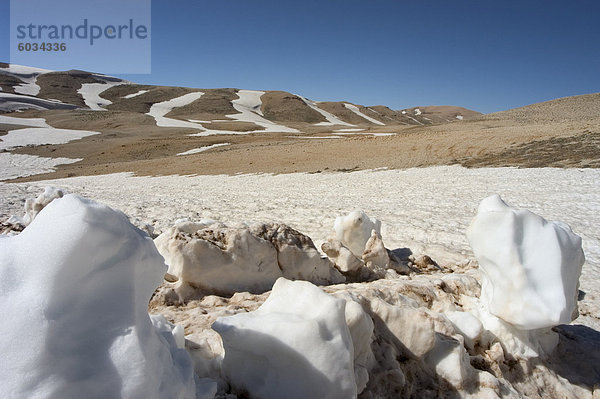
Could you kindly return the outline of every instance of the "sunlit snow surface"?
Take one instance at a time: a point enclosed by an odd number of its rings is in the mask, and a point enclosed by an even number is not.
[[[528,209],[550,220],[559,220],[569,224],[582,239],[587,262],[583,267],[581,289],[587,294],[581,304],[598,317],[600,313],[600,235],[597,227],[600,222],[600,169],[558,169],[552,168],[532,169],[498,168],[466,169],[455,165],[418,169],[363,171],[348,173],[295,174],[270,175],[134,177],[124,174],[74,178],[24,184],[0,184],[1,212],[5,214],[22,214],[22,199],[37,195],[47,185],[58,186],[108,204],[122,210],[132,217],[150,222],[156,218],[155,227],[163,231],[179,218],[188,217],[192,219],[210,218],[226,222],[252,221],[283,222],[312,237],[318,247],[328,237],[336,217],[358,209],[382,221],[382,237],[389,248],[409,248],[416,254],[426,253],[445,266],[474,257],[464,234],[482,199],[493,194],[500,194],[503,199],[515,207]],[[592,324],[591,318],[582,316],[578,322]]]

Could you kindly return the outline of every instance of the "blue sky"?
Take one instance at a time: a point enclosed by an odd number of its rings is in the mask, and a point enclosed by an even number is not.
[[[304,95],[315,100],[344,100],[366,105],[387,105],[394,109],[423,105],[458,105],[484,112],[492,112],[559,97],[600,91],[600,3],[596,0],[555,1],[427,0],[416,1],[342,0],[300,1],[224,0],[153,0],[152,5],[152,75],[119,75],[139,83],[185,86],[202,88],[223,87],[288,91]],[[9,0],[0,0],[0,60],[9,60]]]

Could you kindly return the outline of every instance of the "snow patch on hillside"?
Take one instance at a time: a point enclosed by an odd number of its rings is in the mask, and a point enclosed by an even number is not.
[[[242,122],[248,122],[253,123],[264,128],[264,130],[251,131],[253,133],[262,132],[266,133],[270,132],[297,133],[297,129],[292,128],[274,123],[264,118],[261,110],[262,102],[260,97],[265,93],[261,91],[247,90],[239,90],[238,95],[238,99],[230,101],[234,108],[241,113],[226,115],[230,118]]]
[[[41,110],[52,109],[72,109],[77,108],[75,105],[64,103],[58,100],[49,100],[26,95],[7,93],[0,92],[0,111],[8,112],[29,109]]]
[[[86,83],[82,84],[82,86],[77,92],[82,95],[85,103],[90,109],[98,111],[105,111],[104,107],[108,105],[112,104],[112,102],[108,100],[101,97],[100,94],[105,91],[114,86],[125,84],[121,80],[116,82],[94,83]]]
[[[0,137],[0,150],[11,149],[18,147],[33,145],[62,144],[93,135],[101,134],[98,132],[67,129],[59,129],[51,127],[33,127],[14,130],[9,131],[6,135]]]
[[[321,122],[314,124],[320,126],[331,126],[336,125],[351,126],[355,126],[355,125],[345,122],[340,119],[334,115],[318,107],[316,102],[309,100],[302,96],[296,95],[306,103],[309,107],[318,112],[326,118],[327,122]]]
[[[25,118],[15,117],[4,115],[0,115],[0,124],[21,125],[25,126],[38,127],[52,127],[47,124],[45,118]]]
[[[230,145],[232,143],[216,143],[218,144],[213,144],[208,146],[204,146],[199,148],[192,149],[181,153],[176,154],[180,156],[190,155],[202,152],[207,151],[214,148],[218,148],[218,147]]]
[[[14,179],[20,177],[25,177],[33,175],[54,172],[56,166],[60,165],[73,163],[81,161],[83,159],[59,158],[51,158],[41,157],[23,154],[14,154],[7,152],[0,153],[0,180]]]
[[[139,90],[139,91],[135,93],[129,94],[123,97],[123,98],[128,99],[133,98],[148,92],[150,90]]]
[[[202,92],[192,92],[169,100],[153,104],[147,114],[153,117],[156,121],[157,126],[162,127],[169,127],[188,128],[206,130],[201,124],[165,117],[173,108],[185,106],[199,99],[204,93]]]
[[[358,107],[352,104],[346,103],[344,103],[344,106],[351,111],[357,115],[363,118],[372,123],[379,125],[385,125],[384,123],[377,120],[366,115],[360,111]]]

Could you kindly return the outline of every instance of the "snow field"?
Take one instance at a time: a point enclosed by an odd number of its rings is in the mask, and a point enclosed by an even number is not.
[[[370,216],[381,220],[383,240],[389,249],[408,248],[416,255],[425,253],[441,264],[450,266],[474,258],[465,234],[482,198],[497,193],[514,207],[528,209],[548,220],[559,220],[570,225],[575,233],[582,237],[586,261],[582,269],[581,288],[587,294],[579,306],[588,306],[593,314],[600,315],[600,235],[596,227],[600,222],[600,171],[593,169],[557,169],[553,168],[531,169],[497,168],[467,169],[457,166],[443,166],[419,169],[362,171],[348,173],[294,174],[277,175],[259,174],[228,176],[194,176],[134,177],[129,174],[81,177],[24,184],[0,184],[0,196],[3,200],[2,212],[8,215],[21,213],[20,199],[34,195],[48,185],[58,186],[108,204],[122,210],[132,217],[152,223],[159,232],[171,227],[175,220],[186,217],[191,219],[210,218],[226,223],[247,222],[283,222],[311,237],[318,249],[330,234],[335,218],[355,210],[362,210]],[[591,318],[581,317],[582,322],[595,322]]]

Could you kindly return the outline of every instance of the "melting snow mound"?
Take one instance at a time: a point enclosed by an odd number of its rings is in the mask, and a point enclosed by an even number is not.
[[[354,211],[345,216],[340,216],[335,219],[334,226],[335,238],[341,242],[345,246],[357,257],[361,258],[367,242],[371,236],[372,231],[374,230],[381,235],[381,222],[376,219],[370,219],[368,215],[361,211]]]
[[[222,369],[231,383],[240,391],[249,393],[251,397],[266,399],[283,397],[302,399],[306,398],[341,399],[355,398],[357,394],[354,371],[354,352],[352,340],[345,318],[345,301],[326,294],[317,287],[307,282],[299,281],[294,282],[281,278],[276,282],[268,299],[255,311],[218,319],[212,326],[222,337],[225,350]]]
[[[154,398],[195,398],[196,392],[192,363],[186,351],[178,347],[173,333],[167,334],[172,326],[163,319],[148,317],[147,306],[154,289],[162,282],[165,266],[150,238],[130,224],[125,215],[108,207],[74,195],[66,195],[49,203],[20,235],[0,238],[0,311],[5,321],[0,326],[1,342],[0,383],[4,397],[19,398],[81,398],[133,397]]]
[[[213,293],[227,295],[245,291],[260,293],[268,291],[279,277],[307,280],[317,284],[339,283],[344,281],[344,277],[335,269],[330,261],[322,258],[310,238],[285,225],[275,224],[259,224],[250,227],[245,225],[230,227],[211,221],[207,223],[198,223],[187,221],[181,221],[155,239],[155,244],[169,266],[169,279],[177,282],[174,288],[180,300],[184,301],[199,294]]]
[[[550,222],[527,210],[516,210],[507,205],[497,194],[483,200],[478,208],[478,212],[468,229],[467,236],[480,266],[482,283],[481,300],[490,313],[522,330],[529,330],[552,327],[561,324],[568,324],[577,317],[577,302],[579,282],[582,266],[585,260],[580,237],[572,232],[569,226],[560,222]]]

